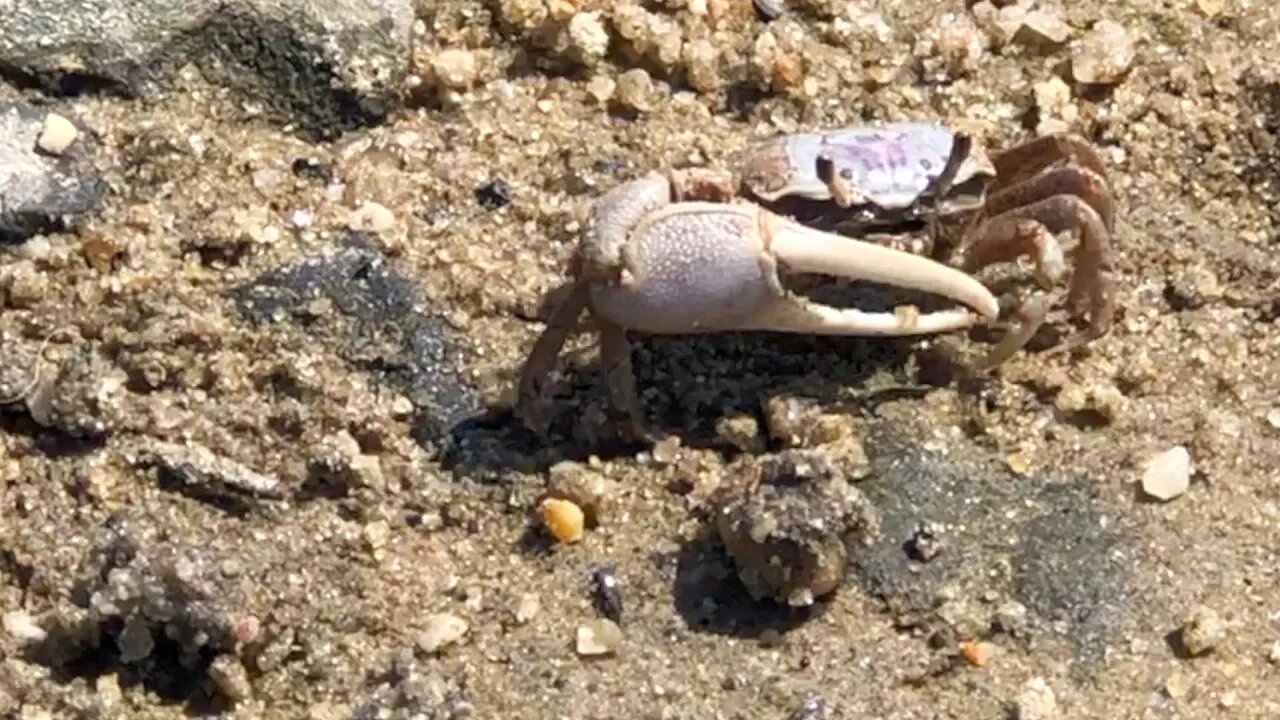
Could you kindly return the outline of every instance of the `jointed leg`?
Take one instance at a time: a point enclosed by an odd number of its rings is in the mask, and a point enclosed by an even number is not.
[[[600,334],[600,358],[606,377],[611,402],[615,408],[622,410],[627,414],[633,439],[643,438],[646,434],[643,419],[640,412],[631,357],[631,349],[625,328],[611,323],[601,322],[599,326]]]
[[[985,208],[986,214],[993,218],[1012,209],[1029,205],[1059,195],[1072,195],[1082,198],[1099,216],[1108,231],[1114,230],[1114,203],[1105,178],[1087,167],[1067,166],[1033,177],[1021,183],[1009,186],[989,196]]]
[[[1081,137],[1074,135],[1051,135],[1033,139],[1025,143],[991,154],[998,178],[992,192],[1024,181],[1056,163],[1067,160],[1078,166],[1090,170],[1105,181],[1107,176],[1105,165],[1093,147]]]
[[[553,370],[560,352],[570,333],[576,328],[579,318],[587,304],[589,293],[587,284],[575,282],[551,315],[543,332],[535,343],[519,379],[516,403],[516,414],[528,428],[542,435],[547,431],[547,422],[540,408],[543,384],[546,378]],[[552,292],[560,292],[562,288]]]
[[[1073,195],[1055,195],[1030,204],[1014,208],[987,220],[971,231],[960,251],[956,264],[965,271],[975,272],[990,264],[1009,261],[1026,254],[1034,257],[1041,283],[1052,283],[1064,272],[1060,250],[1049,234],[1076,229],[1081,239],[1075,255],[1076,267],[1072,275],[1067,303],[1069,312],[1076,317],[1089,313],[1089,329],[1084,337],[1059,349],[1066,350],[1108,333],[1114,317],[1114,299],[1111,286],[1109,251],[1110,234],[1098,212],[1083,198]],[[1003,342],[997,350],[1000,354],[1010,354],[1018,348],[1007,348]],[[1022,344],[1029,340],[1034,331],[1024,329],[1018,335],[1025,335]]]

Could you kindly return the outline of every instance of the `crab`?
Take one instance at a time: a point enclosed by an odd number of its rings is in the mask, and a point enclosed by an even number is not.
[[[776,136],[750,145],[723,171],[706,168],[654,171],[611,189],[592,206],[570,267],[572,279],[550,295],[558,300],[525,363],[517,388],[516,413],[528,427],[542,434],[548,425],[540,407],[543,384],[584,310],[589,311],[600,337],[600,352],[613,404],[627,413],[633,431],[645,436],[631,370],[627,333],[682,334],[746,331],[868,336],[910,336],[961,330],[999,319],[999,301],[974,275],[986,266],[1030,257],[1040,288],[1051,292],[1066,276],[1065,254],[1053,234],[1073,230],[1079,233],[1066,305],[1073,319],[1088,316],[1088,329],[1059,349],[1068,349],[1105,335],[1114,321],[1108,245],[1115,215],[1102,161],[1087,141],[1072,135],[1043,136],[998,152],[988,152],[969,135],[934,123],[906,122]],[[914,306],[900,306],[887,313],[822,305],[786,289],[782,278],[798,273],[831,276],[929,293],[961,303],[962,307],[924,313]],[[1040,293],[1018,308],[1019,323],[975,367],[981,372],[999,365],[1025,346],[1046,319],[1050,303]],[[940,243],[946,224],[963,228],[956,243]]]

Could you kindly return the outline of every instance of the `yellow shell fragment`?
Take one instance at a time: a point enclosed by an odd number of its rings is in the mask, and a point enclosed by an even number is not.
[[[583,510],[573,502],[557,498],[547,498],[539,505],[539,511],[543,524],[554,538],[561,543],[576,543],[582,538],[585,519]]]

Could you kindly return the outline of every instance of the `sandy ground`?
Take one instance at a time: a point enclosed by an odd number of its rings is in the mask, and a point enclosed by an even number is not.
[[[8,717],[172,718],[206,711],[248,718],[1003,718],[1218,718],[1280,718],[1280,665],[1267,657],[1280,638],[1280,336],[1276,332],[1280,286],[1280,10],[1265,2],[1081,2],[1060,13],[1078,39],[1102,16],[1118,21],[1137,42],[1132,72],[1113,88],[1076,88],[1049,113],[1037,109],[1036,85],[1069,75],[1070,51],[1012,43],[948,64],[928,44],[964,7],[916,1],[836,4],[840,14],[881,13],[890,35],[874,43],[807,4],[769,26],[742,12],[711,38],[744,64],[768,27],[809,58],[792,88],[761,90],[749,80],[703,93],[657,81],[647,111],[629,113],[591,95],[591,71],[561,73],[526,36],[497,30],[487,4],[442,2],[427,23],[437,46],[473,47],[481,64],[475,86],[443,105],[430,98],[380,126],[320,145],[243,116],[243,109],[192,77],[160,102],[81,97],[58,103],[93,128],[118,162],[104,215],[80,233],[51,236],[34,259],[20,250],[0,254],[0,272],[33,272],[45,282],[38,301],[4,306],[0,329],[30,356],[52,332],[44,357],[79,366],[100,390],[83,414],[111,427],[107,438],[76,439],[36,423],[19,403],[0,418],[0,609],[23,612],[72,649],[59,663],[27,650],[12,629],[0,644],[0,713]],[[1119,314],[1113,333],[1072,355],[1018,354],[975,395],[929,377],[930,349],[939,343],[979,351],[980,336],[894,342],[798,337],[634,338],[634,360],[647,419],[672,438],[657,453],[615,443],[590,335],[575,342],[549,408],[558,422],[544,445],[505,414],[520,365],[537,334],[540,295],[560,283],[590,200],[620,181],[662,164],[714,164],[750,137],[864,121],[919,118],[968,123],[1000,145],[1029,137],[1046,117],[1090,139],[1106,159],[1120,215],[1113,243]],[[748,603],[721,551],[705,537],[711,490],[734,471],[737,451],[716,428],[722,418],[759,417],[763,398],[806,397],[861,438],[875,470],[862,484],[883,515],[882,535],[857,561],[844,588],[807,618]],[[120,657],[120,621],[102,620],[97,650],[65,628],[90,587],[140,553],[158,578],[192,568],[211,615],[238,628],[212,672],[207,652],[190,668],[156,624],[155,648],[132,664]],[[214,494],[138,466],[134,442],[192,442],[281,481],[285,498]],[[595,473],[609,480],[604,520],[575,546],[555,547],[537,531],[534,509],[557,471]],[[589,577],[594,563],[611,563],[624,589],[623,641],[612,657],[579,658],[574,632],[595,618]],[[1196,472],[1185,495],[1154,503],[1135,488],[1147,457],[1178,444],[1189,448]],[[1177,638],[1185,619],[1203,605],[1225,626],[1210,653],[1190,658]],[[924,520],[944,526],[942,555],[928,564],[909,564],[901,545]],[[395,215],[390,228],[355,242],[345,228],[360,200],[378,201]],[[420,637],[438,612],[466,620],[467,634],[435,655],[422,651]],[[954,657],[958,639],[985,641],[991,657],[981,668]],[[338,279],[291,270],[321,257]],[[1058,708],[1034,715],[1041,682]],[[280,300],[272,284],[315,291]],[[654,7],[687,27],[707,20]],[[476,188],[503,182],[508,204]],[[600,74],[627,69],[609,58]]]

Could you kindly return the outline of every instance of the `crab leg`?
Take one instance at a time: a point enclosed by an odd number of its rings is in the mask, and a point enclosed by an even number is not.
[[[1087,169],[1105,180],[1107,176],[1105,165],[1095,149],[1081,137],[1074,135],[1049,135],[1036,138],[991,155],[998,178],[992,189],[994,191],[1017,184],[1039,173],[1052,164],[1066,160]]]
[[[558,290],[566,291],[553,311],[542,334],[538,337],[521,373],[517,387],[516,411],[528,427],[538,432],[545,432],[548,422],[540,411],[539,402],[542,392],[542,382],[554,367],[559,354],[582,313],[587,307],[589,296],[586,285],[581,282],[574,282]]]

